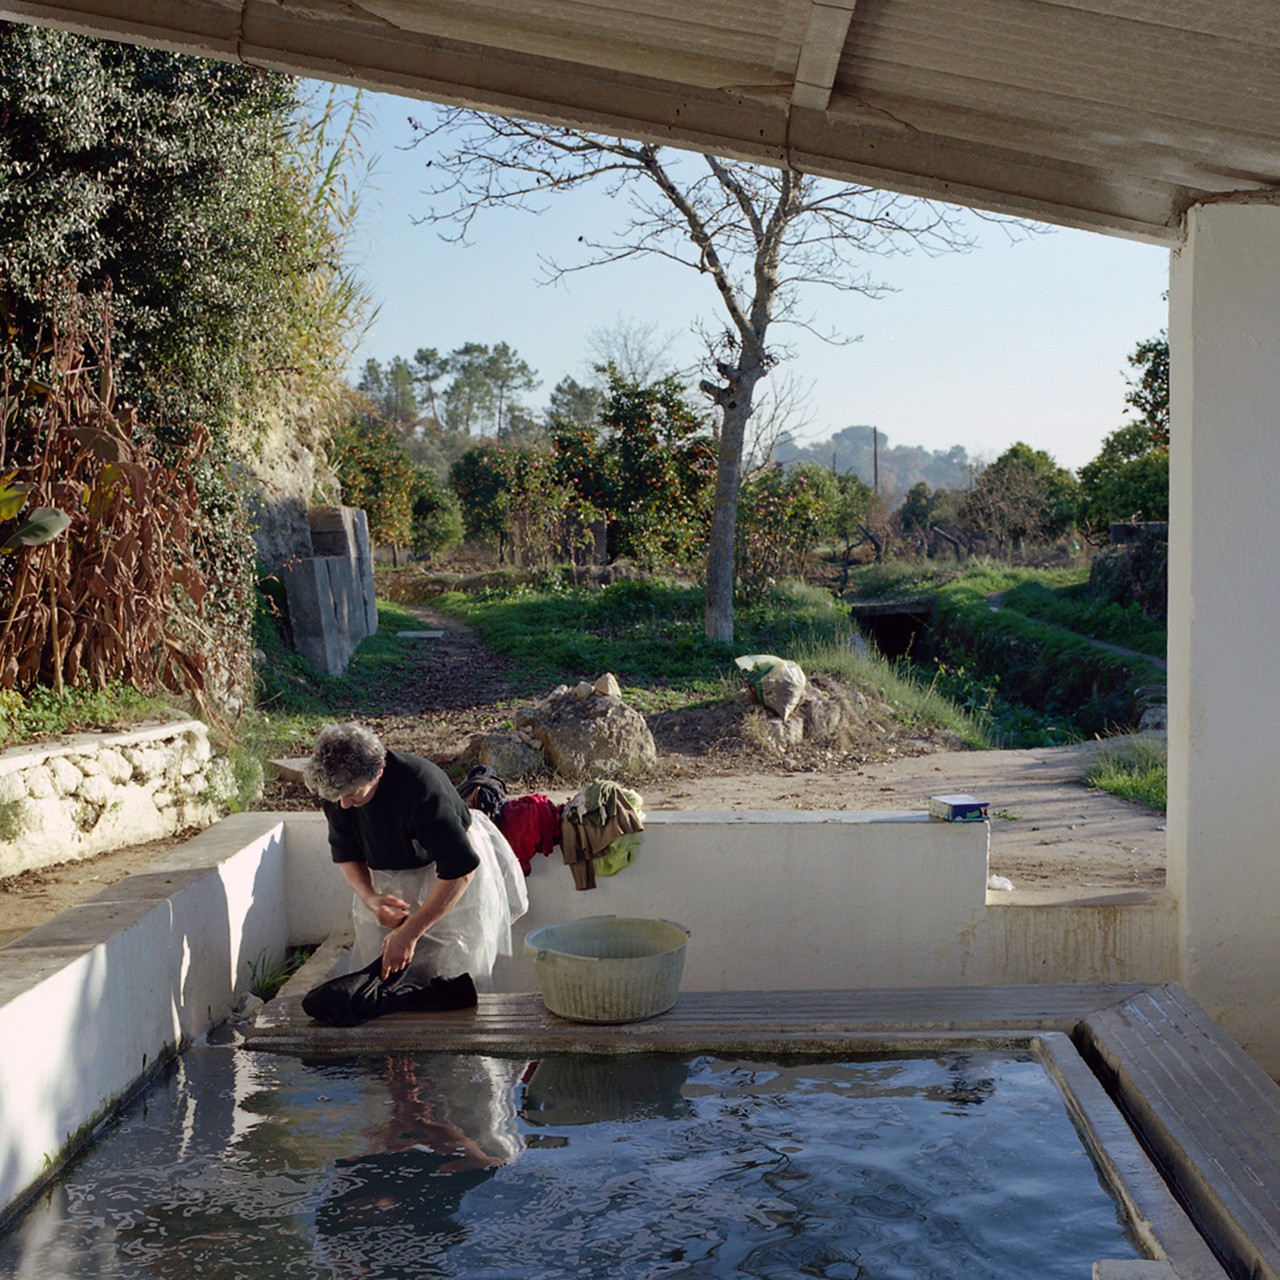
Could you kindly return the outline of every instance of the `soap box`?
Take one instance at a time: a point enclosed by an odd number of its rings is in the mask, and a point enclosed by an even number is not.
[[[929,816],[934,819],[953,822],[963,822],[986,821],[988,804],[970,795],[964,794],[952,794],[929,797]]]

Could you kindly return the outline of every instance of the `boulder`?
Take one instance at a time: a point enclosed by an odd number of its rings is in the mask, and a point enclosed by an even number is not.
[[[464,758],[468,766],[487,765],[502,779],[509,780],[540,772],[544,766],[543,751],[520,735],[499,733],[473,734],[464,753]]]
[[[534,705],[516,711],[516,729],[538,743],[549,769],[562,776],[574,777],[645,773],[657,765],[657,753],[654,739],[643,716],[618,697],[595,692],[589,687],[584,695],[578,690],[557,689]]]

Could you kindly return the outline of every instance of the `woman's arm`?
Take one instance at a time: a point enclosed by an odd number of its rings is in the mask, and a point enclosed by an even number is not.
[[[474,876],[474,871],[451,880],[437,879],[420,906],[406,918],[383,939],[381,976],[384,980],[407,967],[412,960],[418,940],[430,927],[447,914],[460,899]]]
[[[389,928],[402,924],[408,915],[410,904],[396,895],[375,893],[368,866],[361,861],[345,861],[338,864],[345,880],[380,925]]]

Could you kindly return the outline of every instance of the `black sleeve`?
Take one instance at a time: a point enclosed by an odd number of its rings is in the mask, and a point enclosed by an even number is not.
[[[468,834],[471,818],[470,811],[446,777],[444,786],[431,786],[415,805],[410,824],[412,837],[435,863],[437,874],[441,880],[455,880],[478,868],[479,860],[472,848]]]

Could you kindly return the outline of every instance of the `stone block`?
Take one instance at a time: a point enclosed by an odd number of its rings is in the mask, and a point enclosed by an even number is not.
[[[133,771],[132,766],[120,750],[108,748],[99,752],[97,757],[104,773],[110,782],[117,784],[127,782],[132,776]]]
[[[27,795],[34,799],[49,799],[57,795],[52,772],[46,764],[32,768],[22,775],[25,779],[25,788]]]
[[[0,775],[0,804],[19,802],[27,796],[28,792],[23,774],[11,774]]]
[[[81,783],[77,794],[79,799],[87,804],[97,806],[105,806],[111,803],[116,793],[116,788],[107,775],[103,773],[86,776]]]
[[[48,768],[53,779],[56,794],[63,796],[74,794],[85,776],[67,757],[57,756],[49,759]]]

